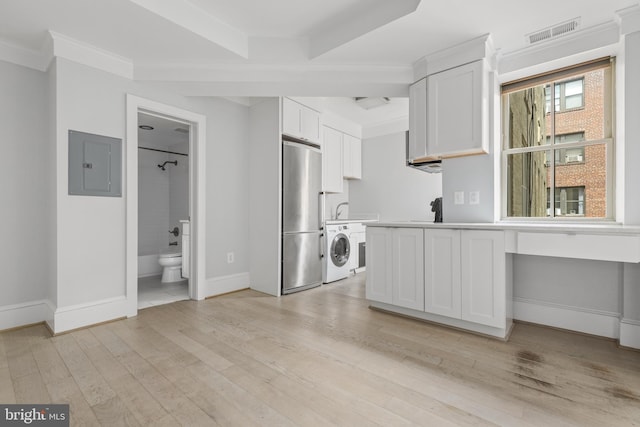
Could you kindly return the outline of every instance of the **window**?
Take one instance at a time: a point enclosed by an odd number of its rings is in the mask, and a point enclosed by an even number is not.
[[[579,78],[568,81],[555,83],[554,86],[555,98],[554,96],[555,112],[565,111],[571,109],[582,108],[584,105],[584,98],[583,94],[584,90],[584,78]],[[550,103],[552,90],[550,85],[545,85],[546,113],[549,114],[551,109]]]
[[[613,168],[613,61],[608,58],[502,85],[503,133],[503,217],[544,218],[580,217],[591,218],[613,218],[613,194],[612,186]],[[554,108],[551,108],[551,94],[554,94]]]
[[[555,189],[555,207],[556,215],[563,215],[584,216],[585,210],[585,187],[563,187]],[[547,209],[550,210],[550,189],[547,189]]]

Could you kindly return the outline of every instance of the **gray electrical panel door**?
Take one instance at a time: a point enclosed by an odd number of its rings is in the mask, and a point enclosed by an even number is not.
[[[69,135],[69,195],[104,196],[117,197],[121,196],[122,178],[122,140],[114,138],[70,130]]]

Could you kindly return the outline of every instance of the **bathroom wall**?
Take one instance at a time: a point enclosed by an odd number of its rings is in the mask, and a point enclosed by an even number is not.
[[[16,326],[13,322],[19,320],[10,307],[33,305],[46,299],[52,276],[50,256],[54,246],[49,219],[53,216],[54,206],[49,193],[51,180],[49,163],[48,114],[49,95],[47,74],[0,61],[0,140],[2,144],[2,155],[4,160],[0,169],[0,223],[2,227],[2,242],[0,246],[0,329]],[[33,321],[27,317],[26,322]]]
[[[168,164],[167,171],[169,175],[169,227],[167,231],[177,226],[182,234],[182,228],[180,220],[189,220],[189,162],[190,158],[186,156],[174,155],[167,155],[168,161],[177,161],[178,165],[172,165]],[[168,151],[178,152],[188,154],[188,147],[184,144],[170,145]],[[178,243],[178,247],[181,248],[182,241],[181,236],[175,237],[171,234],[167,233],[170,241]]]

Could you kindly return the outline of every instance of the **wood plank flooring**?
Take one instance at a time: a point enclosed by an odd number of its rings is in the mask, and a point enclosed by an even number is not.
[[[611,341],[518,323],[507,343],[371,310],[364,299],[364,272],[346,280],[276,299],[250,290],[204,301],[183,301],[141,310],[137,317],[93,327],[52,338],[43,325],[0,333],[0,403],[70,403],[71,425],[236,426],[400,426],[409,425],[432,426],[615,426],[640,425],[640,352],[620,349]]]

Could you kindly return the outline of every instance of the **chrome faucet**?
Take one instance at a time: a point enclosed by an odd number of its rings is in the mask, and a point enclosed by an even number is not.
[[[335,219],[338,219],[340,214],[339,208],[344,205],[348,205],[350,203],[346,202],[342,202],[338,204],[336,208],[336,212]]]

